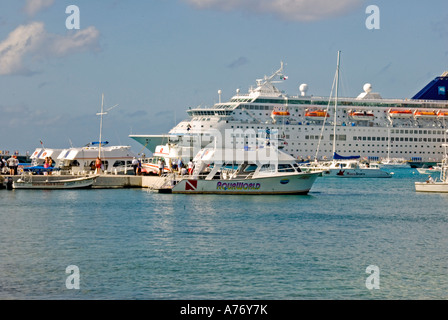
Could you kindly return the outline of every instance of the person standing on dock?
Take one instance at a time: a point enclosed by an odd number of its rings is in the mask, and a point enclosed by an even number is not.
[[[13,155],[7,160],[7,164],[10,171],[10,175],[17,175],[17,171],[19,162],[17,158],[17,156]]]
[[[134,157],[132,161],[132,166],[134,170],[134,175],[137,175],[137,171],[139,166],[139,161]]]

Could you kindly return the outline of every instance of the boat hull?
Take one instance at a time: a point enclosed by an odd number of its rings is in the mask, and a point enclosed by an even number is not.
[[[388,178],[393,177],[388,172],[380,170],[374,169],[347,169],[333,168],[323,170],[322,175],[323,177],[327,177],[350,178]]]
[[[415,190],[418,192],[427,192],[444,193],[448,193],[448,182],[435,182],[431,183],[425,182],[415,182]]]
[[[65,180],[41,181],[17,181],[13,183],[13,188],[16,189],[70,189],[91,188],[96,178],[97,177],[91,177],[87,178],[81,178]]]
[[[317,173],[302,173],[297,175],[288,175],[276,177],[267,177],[250,179],[214,180],[197,180],[185,179],[180,181],[172,188],[171,193],[190,194],[235,194],[258,195],[286,194],[307,195],[316,179],[321,174]]]

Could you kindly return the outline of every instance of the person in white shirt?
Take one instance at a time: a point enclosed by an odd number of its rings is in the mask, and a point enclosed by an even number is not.
[[[17,175],[17,171],[19,163],[17,156],[14,155],[8,159],[7,162],[8,167],[10,171],[10,175]]]
[[[132,164],[134,171],[134,175],[137,175],[137,170],[139,165],[139,161],[134,157],[131,164]]]

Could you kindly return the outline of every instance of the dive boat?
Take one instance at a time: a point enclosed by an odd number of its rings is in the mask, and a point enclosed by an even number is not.
[[[192,176],[174,182],[168,192],[187,194],[228,194],[261,195],[284,194],[307,195],[319,174],[318,172],[307,173],[300,170],[295,158],[271,146],[266,146],[254,149],[248,148],[241,149],[207,148],[202,149],[193,160],[195,166]],[[158,192],[167,192],[166,188]]]
[[[100,175],[83,176],[83,177],[68,179],[52,179],[48,178],[45,180],[34,180],[32,175],[24,176],[13,182],[13,188],[16,189],[72,189],[87,188],[91,188],[96,178]]]

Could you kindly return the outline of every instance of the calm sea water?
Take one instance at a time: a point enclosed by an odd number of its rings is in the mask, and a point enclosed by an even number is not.
[[[319,178],[308,196],[252,196],[174,195],[152,193],[139,189],[106,190],[0,191],[0,299],[306,299],[448,299],[448,195],[415,193],[413,181],[423,181],[425,176],[418,174],[415,169],[396,169],[392,179],[351,179]],[[79,289],[68,289],[66,268],[72,264],[79,268]],[[380,289],[368,289],[366,268],[372,264],[380,270],[374,282]]]

